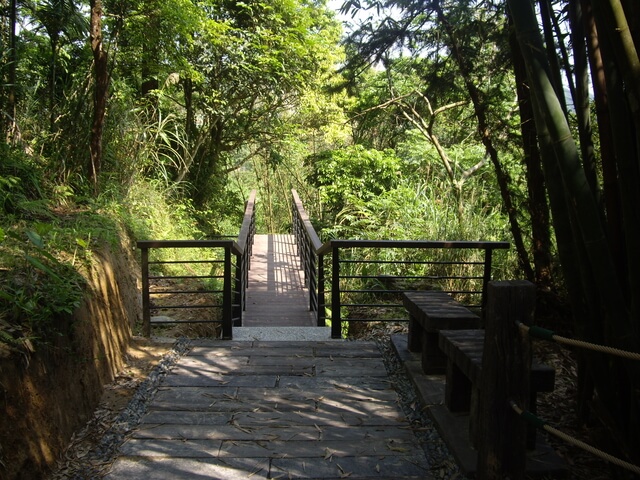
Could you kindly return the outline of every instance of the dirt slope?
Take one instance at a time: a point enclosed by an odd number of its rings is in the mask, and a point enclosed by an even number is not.
[[[138,268],[134,260],[132,245],[124,244],[117,249],[105,247],[95,254],[92,264],[87,274],[88,287],[83,304],[72,317],[61,322],[60,331],[70,331],[70,335],[61,335],[47,340],[47,345],[38,347],[36,353],[29,355],[0,355],[0,403],[3,412],[0,416],[0,479],[43,479],[68,443],[74,431],[82,427],[92,415],[103,394],[103,385],[111,383],[124,364],[124,356],[130,343],[132,326],[141,314],[138,298],[137,277]]]

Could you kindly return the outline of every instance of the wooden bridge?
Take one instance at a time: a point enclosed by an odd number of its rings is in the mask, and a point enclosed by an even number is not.
[[[304,272],[301,266],[294,235],[279,234],[281,235],[255,235],[249,277],[246,294],[246,304],[243,320],[243,327],[281,327],[285,326],[296,327],[312,327],[316,324],[313,313],[309,308],[309,295],[307,286],[305,285]]]

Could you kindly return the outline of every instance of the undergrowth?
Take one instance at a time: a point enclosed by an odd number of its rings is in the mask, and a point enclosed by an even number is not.
[[[0,354],[5,355],[9,352],[30,354],[59,335],[67,335],[74,324],[68,321],[82,301],[86,287],[85,277],[94,252],[104,247],[119,248],[121,234],[134,239],[201,239],[207,236],[199,227],[192,207],[173,192],[164,191],[158,183],[139,181],[133,182],[125,191],[104,193],[97,198],[88,198],[78,194],[70,187],[62,185],[52,186],[37,164],[26,160],[23,155],[15,154],[18,158],[8,155],[8,161],[0,164]],[[179,260],[183,251],[162,252],[168,258]],[[188,256],[192,259],[209,255],[207,251],[191,251]],[[175,266],[166,268],[180,269],[185,267]]]

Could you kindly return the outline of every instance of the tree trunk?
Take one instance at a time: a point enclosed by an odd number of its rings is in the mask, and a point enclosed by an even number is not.
[[[528,208],[531,219],[533,257],[535,276],[535,283],[539,288],[546,290],[550,288],[553,282],[552,274],[551,235],[549,209],[545,187],[545,182],[538,145],[537,134],[532,106],[530,91],[526,77],[526,69],[515,34],[511,28],[510,40],[518,100],[524,159],[526,170],[528,197]]]
[[[49,77],[49,124],[50,133],[54,133],[55,129],[55,122],[56,118],[55,114],[56,100],[56,82],[57,74],[56,70],[59,34],[56,32],[52,32],[50,37],[51,59]]]
[[[145,0],[143,9],[147,20],[146,31],[150,34],[143,43],[141,61],[141,74],[142,78],[141,89],[141,93],[143,97],[147,97],[153,90],[157,90],[159,87],[158,73],[159,75],[159,48],[157,44],[157,34],[160,30],[160,24],[157,4],[157,0]],[[153,105],[158,103],[152,100]]]
[[[520,266],[527,280],[534,281],[534,273],[529,260],[529,256],[525,246],[521,229],[517,217],[516,209],[513,203],[508,183],[508,177],[500,162],[498,153],[493,143],[487,118],[487,107],[482,100],[482,94],[471,78],[471,67],[459,48],[455,33],[445,14],[439,2],[434,2],[434,7],[439,22],[443,27],[449,39],[449,46],[462,76],[468,93],[474,106],[474,110],[478,123],[478,130],[480,138],[494,166],[502,200],[509,219],[510,227]]]
[[[94,189],[97,194],[97,184],[102,164],[102,140],[108,93],[109,78],[107,66],[108,58],[106,53],[103,49],[101,24],[102,14],[102,0],[91,0],[90,5],[91,10],[90,31],[91,46],[94,59],[94,82],[95,80],[93,121],[92,123],[90,145],[90,163],[87,178],[94,183]]]
[[[614,129],[611,118],[607,83],[605,71],[610,68],[605,66],[602,55],[602,44],[607,42],[606,35],[601,37],[597,30],[590,0],[581,0],[583,19],[587,40],[587,47],[592,78],[592,84],[600,144],[600,158],[602,166],[602,173],[604,204],[606,211],[607,234],[612,245],[623,245],[624,239],[621,210],[619,185],[616,161],[616,150],[613,133]],[[623,278],[626,273],[626,254],[624,248],[612,248],[614,260],[619,278]],[[614,119],[619,124],[615,127],[618,132],[627,130],[631,120],[623,120],[628,117],[628,113],[624,113],[624,117]]]
[[[17,10],[17,0],[10,0],[9,23],[9,39],[8,74],[7,78],[8,82],[8,87],[6,109],[7,118],[3,118],[2,122],[4,127],[2,131],[5,135],[7,143],[14,144],[17,139],[17,129],[15,117],[16,115],[16,83],[17,79],[16,75],[17,65],[16,34]]]
[[[539,0],[540,14],[543,26],[545,46],[550,65],[554,88],[563,108],[565,112],[567,111],[560,66],[556,50],[556,46],[553,33],[552,21],[553,9],[550,0]]]
[[[599,212],[580,161],[578,151],[560,103],[555,92],[532,4],[518,0],[508,0],[527,70],[534,100],[538,132],[547,134],[543,158],[553,208],[571,221],[573,238],[558,237],[558,243],[570,241],[563,249],[573,248],[578,261],[577,265],[564,265],[567,275],[579,281],[579,291],[572,290],[572,303],[589,302],[585,318],[576,318],[576,327],[589,341],[634,351],[638,349],[637,327],[632,321],[628,304],[623,293],[626,279],[618,278]],[[630,456],[637,456],[638,432],[639,411],[638,398],[638,375],[633,366],[610,357],[590,354],[593,378],[598,394],[598,400],[613,432],[612,439],[620,440],[620,445]],[[548,175],[552,170],[560,173],[554,177]]]
[[[592,129],[590,115],[590,102],[588,82],[588,71],[587,52],[585,40],[586,35],[584,26],[582,9],[579,2],[573,2],[568,6],[571,29],[571,37],[573,49],[574,66],[576,81],[576,86],[574,94],[574,106],[578,122],[578,131],[583,164],[588,181],[597,203],[600,203],[600,192],[595,155],[592,137]]]
[[[628,281],[626,292],[630,303],[631,317],[636,319],[640,313],[640,299],[637,294],[640,289],[640,194],[638,187],[640,180],[640,59],[636,50],[628,29],[628,23],[620,5],[616,0],[606,2],[593,2],[594,15],[600,37],[607,36],[602,41],[605,67],[612,119],[616,124],[613,129],[616,148],[616,158],[622,210],[624,242],[613,246],[626,252],[625,264]]]
[[[629,24],[630,31],[634,41],[636,50],[640,51],[640,3],[636,0],[624,0],[622,1],[624,8]]]

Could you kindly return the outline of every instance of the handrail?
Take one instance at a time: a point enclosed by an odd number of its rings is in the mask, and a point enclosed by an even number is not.
[[[310,297],[310,309],[317,313],[317,324],[322,327],[326,322],[325,307],[330,305],[332,332],[333,339],[341,337],[342,307],[353,308],[369,307],[376,308],[402,307],[401,302],[397,305],[381,304],[379,300],[377,304],[346,304],[342,302],[342,293],[359,295],[370,294],[374,296],[382,297],[401,293],[397,288],[368,289],[341,289],[341,280],[347,282],[355,280],[386,281],[400,280],[409,282],[419,280],[447,280],[478,283],[482,281],[482,286],[477,290],[454,289],[448,293],[480,296],[479,308],[483,311],[486,303],[486,289],[492,275],[492,252],[497,249],[506,249],[510,247],[509,242],[499,241],[458,241],[408,240],[356,240],[336,239],[321,243],[318,235],[313,227],[296,191],[292,190],[293,229],[304,271]],[[405,249],[424,250],[431,249],[484,250],[483,260],[472,261],[468,260],[445,261],[375,260],[342,259],[340,252],[348,249],[351,253],[359,249]],[[364,275],[341,275],[341,263],[354,265],[359,263],[371,266],[384,264],[391,265],[435,266],[443,268],[465,265],[481,271],[474,275],[456,275],[414,276],[403,274],[392,277],[372,274]],[[326,293],[325,284],[330,289],[330,302],[325,301]]]
[[[159,248],[206,248],[225,247],[230,249],[233,254],[240,255],[242,252],[238,244],[235,240],[220,240],[214,239],[212,240],[141,240],[137,241],[137,247],[146,249]]]
[[[324,280],[319,283],[319,278],[324,278],[323,273],[323,267],[318,261],[318,251],[322,244],[295,189],[292,189],[292,228],[301,262],[305,275],[305,282],[309,290],[309,310],[316,313],[318,326],[324,326],[325,322],[324,315],[318,315],[319,311],[318,294],[322,291]]]
[[[256,190],[252,190],[246,204],[243,220],[240,231],[238,235],[237,243],[240,250],[244,252],[247,245],[251,248],[254,234],[255,234],[255,208]]]
[[[250,267],[250,259],[255,231],[255,201],[256,193],[254,189],[250,195],[246,206],[242,225],[237,240],[227,239],[199,240],[141,240],[136,243],[141,250],[142,288],[143,326],[145,335],[149,337],[151,329],[151,320],[150,283],[149,264],[154,263],[198,263],[202,261],[154,262],[149,262],[149,249],[173,248],[177,249],[190,248],[199,248],[222,249],[224,253],[224,259],[204,262],[223,264],[223,284],[222,290],[217,292],[222,294],[222,337],[226,339],[232,339],[232,329],[234,325],[238,326],[242,324],[242,313],[245,308],[245,293],[248,282],[248,271]],[[202,321],[184,321],[184,323],[206,323]],[[232,256],[236,257],[235,270]],[[207,278],[199,275],[192,278]],[[182,308],[182,306],[174,306],[171,308]]]
[[[246,204],[243,220],[238,237],[237,244],[241,252],[239,255],[240,260],[237,265],[236,280],[236,286],[235,290],[239,296],[238,301],[233,304],[237,306],[237,311],[233,314],[234,322],[234,326],[242,326],[242,313],[246,308],[246,289],[248,285],[249,277],[250,261],[255,233],[255,212],[256,190],[252,190]]]
[[[355,303],[347,304],[342,301],[342,294],[347,293],[365,295],[382,296],[400,293],[404,290],[386,286],[381,289],[346,289],[341,286],[341,281],[365,280],[372,281],[392,282],[393,280],[414,281],[420,278],[431,281],[481,282],[480,290],[455,289],[446,291],[451,294],[480,295],[480,303],[474,307],[479,308],[483,317],[485,311],[488,284],[491,280],[493,250],[510,248],[509,242],[471,241],[390,240],[343,240],[336,239],[325,242],[318,251],[318,265],[323,266],[325,256],[331,256],[330,267],[330,294],[332,338],[342,338],[342,307],[350,308],[373,307],[399,310],[403,307],[400,301],[390,305],[386,303],[364,304]],[[388,260],[374,261],[363,259],[343,259],[340,251],[348,251],[351,255],[356,250],[367,249],[406,249],[423,250],[472,249],[485,251],[483,261],[456,260],[452,261],[424,261]],[[483,269],[477,275],[449,273],[418,277],[404,274],[394,277],[387,277],[383,275],[342,275],[341,266],[346,264],[375,264],[447,267],[464,266]],[[325,303],[325,295],[323,287],[325,277],[322,272],[318,281],[319,287],[319,303],[322,307]],[[324,316],[324,307],[318,311]],[[395,318],[391,320],[399,321],[403,319]]]
[[[297,212],[300,220],[309,239],[314,250],[317,251],[321,248],[322,244],[316,232],[302,203],[296,190],[292,188],[293,203],[295,212]]]
[[[321,255],[330,253],[333,248],[351,248],[355,247],[368,248],[404,248],[408,249],[421,248],[446,248],[469,249],[486,249],[490,250],[499,249],[506,249],[510,247],[510,243],[503,241],[443,241],[421,240],[349,240],[335,239],[324,243],[316,252]]]

